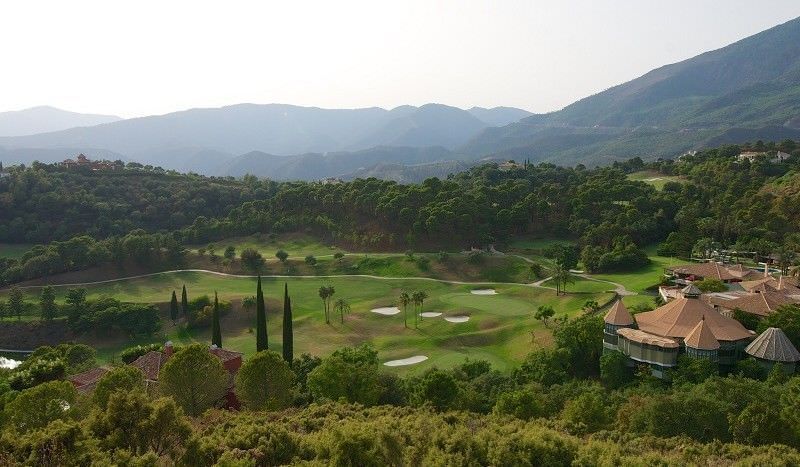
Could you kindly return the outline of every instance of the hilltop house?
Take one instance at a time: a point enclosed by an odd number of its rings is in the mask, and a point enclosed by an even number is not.
[[[110,170],[114,168],[113,162],[105,161],[94,161],[89,159],[82,153],[77,156],[76,160],[67,159],[60,163],[61,166],[67,168],[72,168],[87,167],[94,171],[103,170]]]

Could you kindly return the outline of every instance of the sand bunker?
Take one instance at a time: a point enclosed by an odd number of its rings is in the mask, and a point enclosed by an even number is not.
[[[4,357],[0,357],[0,368],[10,369],[14,369],[22,363],[23,362],[11,359],[9,359]]]
[[[428,359],[428,356],[413,356],[408,358],[396,360],[388,361],[383,364],[391,367],[398,366],[402,366],[416,364],[424,361]]]
[[[424,312],[420,313],[420,316],[426,318],[432,318],[441,316],[443,314],[440,312]]]
[[[469,321],[470,317],[468,316],[453,316],[451,317],[445,317],[444,319],[449,322],[456,323],[461,323]]]
[[[497,294],[496,290],[492,289],[473,289],[475,290],[471,290],[471,293],[475,295],[495,295]]]
[[[379,307],[381,308],[376,308],[371,310],[371,312],[383,315],[390,316],[395,315],[400,313],[402,311],[397,307]]]

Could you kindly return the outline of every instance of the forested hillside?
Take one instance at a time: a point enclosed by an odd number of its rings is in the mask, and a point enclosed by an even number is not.
[[[457,250],[506,244],[519,236],[574,239],[578,247],[568,266],[576,266],[578,259],[591,271],[631,269],[648,261],[641,248],[660,242],[663,255],[689,257],[700,239],[767,254],[799,242],[800,218],[796,212],[799,174],[798,149],[793,141],[786,141],[778,145],[758,143],[752,149],[793,153],[793,157],[783,163],[736,161],[742,147],[728,146],[702,152],[678,161],[666,160],[645,164],[640,158],[598,169],[556,167],[548,164],[524,165],[502,171],[493,163],[478,166],[448,179],[429,178],[420,184],[406,185],[374,179],[359,179],[343,183],[270,182],[248,177],[241,180],[199,177],[137,168],[104,172],[78,173],[60,167],[40,165],[25,169],[11,168],[10,176],[0,179],[3,227],[1,240],[12,243],[50,241],[81,237],[71,243],[60,242],[33,250],[18,260],[5,260],[6,283],[124,258],[173,262],[181,258],[181,244],[203,244],[230,237],[253,234],[302,232],[358,251]],[[682,176],[684,183],[668,182],[662,190],[642,181],[631,179],[627,174],[645,169],[657,174]],[[82,245],[78,254],[69,245]]]

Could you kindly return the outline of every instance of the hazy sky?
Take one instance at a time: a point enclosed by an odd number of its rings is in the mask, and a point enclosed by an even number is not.
[[[380,107],[436,102],[462,107],[508,105],[545,113],[661,66],[717,48],[800,15],[800,1],[617,0],[613,1],[414,1],[229,1],[58,1],[12,1],[0,3],[0,112],[45,104],[82,112],[111,113],[126,117],[245,102],[264,103],[274,102],[325,107]]]

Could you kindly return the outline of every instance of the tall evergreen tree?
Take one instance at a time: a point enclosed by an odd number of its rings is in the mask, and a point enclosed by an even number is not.
[[[181,312],[184,318],[188,318],[189,313],[189,309],[187,293],[185,284],[184,284],[182,289],[181,304]]]
[[[43,320],[50,321],[55,317],[57,309],[55,302],[55,290],[52,286],[48,286],[42,289],[40,301],[41,309],[41,317]]]
[[[222,341],[220,323],[220,314],[218,298],[217,292],[215,290],[215,295],[213,311],[212,332],[212,344],[217,346],[218,348],[222,348]]]
[[[293,327],[292,318],[291,301],[288,292],[288,284],[285,282],[283,315],[283,357],[285,361],[291,365],[293,361]]]
[[[176,293],[173,289],[170,304],[170,318],[174,325],[178,317],[179,310],[178,307],[178,303]]]
[[[259,274],[258,278],[256,296],[256,346],[257,352],[263,351],[268,349],[268,341],[267,324],[266,311],[261,281],[261,277]]]

